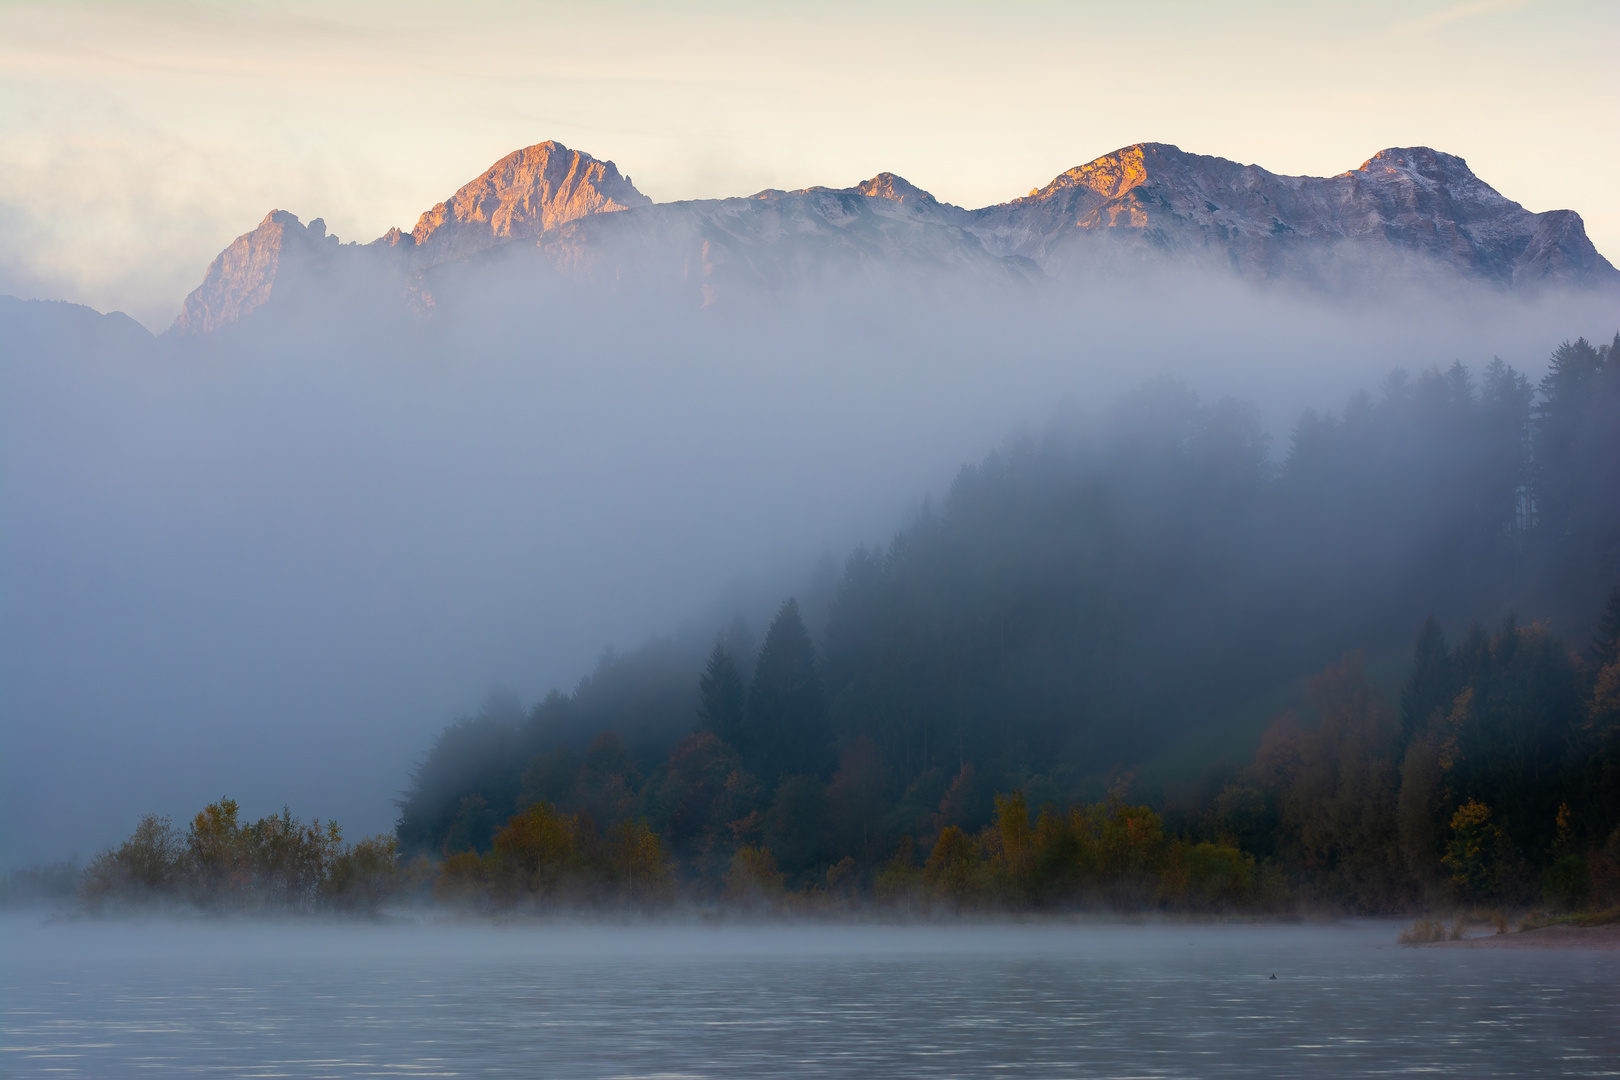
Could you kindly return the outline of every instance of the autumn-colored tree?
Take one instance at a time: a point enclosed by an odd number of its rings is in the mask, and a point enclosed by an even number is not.
[[[835,894],[847,897],[852,893],[856,885],[857,864],[853,856],[845,856],[827,869],[825,876],[828,889]]]
[[[1204,842],[1195,844],[1176,843],[1167,854],[1162,879],[1164,892],[1178,904],[1200,910],[1229,910],[1243,906],[1254,898],[1256,871],[1256,861],[1254,857],[1230,845]]]
[[[146,815],[128,840],[94,858],[81,879],[80,896],[92,910],[113,903],[187,902],[212,909],[268,908],[309,911],[323,909],[372,910],[397,893],[401,881],[393,837],[370,837],[352,845],[344,843],[339,825],[316,819],[306,825],[288,811],[243,824],[237,802],[224,798],[196,814],[183,841],[166,818]]]
[[[448,855],[441,864],[434,884],[434,895],[440,900],[463,903],[488,902],[491,871],[489,863],[475,851],[467,850]]]
[[[228,888],[243,888],[248,884],[241,832],[237,819],[239,808],[236,801],[227,798],[208,805],[192,819],[186,841],[186,851],[191,873],[196,884],[204,893],[219,894]]]
[[[1091,842],[1084,846],[1094,852],[1093,873],[1096,886],[1113,907],[1131,909],[1151,903],[1157,894],[1159,876],[1166,847],[1166,840],[1162,818],[1148,806],[1127,806],[1117,794],[1105,803],[1094,806],[1084,819]]]
[[[725,876],[726,895],[733,900],[748,904],[760,904],[774,901],[782,896],[784,889],[784,879],[769,848],[749,845],[738,848],[733,857],[731,865]]]
[[[79,896],[91,909],[98,909],[110,903],[160,897],[171,893],[177,886],[185,855],[183,843],[168,817],[153,815],[142,816],[133,834],[116,848],[101,853],[85,868],[79,888]]]
[[[1303,863],[1324,897],[1367,911],[1386,911],[1406,902],[1415,889],[1401,852],[1397,814],[1399,726],[1391,709],[1378,696],[1365,677],[1361,653],[1357,652],[1308,681],[1308,694],[1321,719],[1316,729],[1301,735],[1299,765],[1282,798],[1283,820],[1295,836]]]
[[[977,845],[960,827],[951,824],[942,830],[924,866],[923,877],[925,883],[942,896],[960,900],[967,897],[980,861]]]
[[[665,763],[656,770],[644,790],[641,802],[650,824],[667,838],[672,850],[689,861],[693,869],[706,880],[717,881],[727,865],[736,839],[730,823],[759,810],[764,796],[752,774],[745,772],[738,752],[710,731],[698,731],[677,742]]]
[[[922,875],[916,860],[916,848],[914,838],[909,835],[903,835],[891,859],[882,867],[874,882],[874,892],[879,900],[891,902],[909,903],[918,893],[922,884]]]
[[[599,822],[614,823],[634,815],[637,794],[641,786],[641,778],[635,761],[616,732],[609,730],[598,735],[585,754],[580,775],[580,810]]]
[[[1093,874],[1095,867],[1095,851],[1091,843],[1093,836],[1085,812],[1078,808],[1070,815],[1060,814],[1053,805],[1043,806],[1038,816],[1030,837],[1032,886],[1038,895],[1049,899],[1078,895],[1083,881]]]
[[[547,803],[541,802],[530,807],[522,814],[513,816],[493,838],[490,862],[492,887],[503,901],[512,902],[526,897],[549,896],[575,883],[574,878],[596,845],[595,827],[586,817],[561,814]]]
[[[997,856],[1014,882],[1027,889],[1032,869],[1033,850],[1033,831],[1030,824],[1028,807],[1022,790],[1015,790],[1009,795],[995,794],[995,834],[999,842]]]
[[[1560,804],[1556,819],[1556,834],[1551,864],[1543,874],[1542,887],[1544,896],[1555,905],[1568,909],[1577,908],[1586,901],[1591,892],[1592,876],[1586,852],[1579,849],[1573,832],[1571,811],[1567,801]]]
[[[323,884],[328,878],[333,860],[347,851],[340,826],[334,821],[323,823],[318,818],[305,826],[285,806],[281,816],[272,815],[241,828],[241,842],[252,889],[258,900],[288,907],[313,907],[318,903]]]
[[[375,912],[398,892],[403,882],[403,870],[400,865],[396,837],[379,835],[365,838],[336,854],[330,861],[326,875],[320,884],[320,890],[327,903],[336,909],[351,912]]]
[[[1498,854],[1502,840],[1501,831],[1491,821],[1491,810],[1483,803],[1472,799],[1460,806],[1449,822],[1450,837],[1442,862],[1450,873],[1450,883],[1458,897],[1466,901],[1479,901],[1493,898],[1497,889]]]
[[[434,892],[442,898],[498,906],[614,901],[661,902],[671,897],[672,884],[668,862],[659,839],[643,820],[622,820],[600,835],[592,818],[584,812],[567,814],[542,801],[513,816],[494,836],[490,853],[482,857],[472,850],[450,856],[443,862]]]
[[[935,841],[946,826],[965,824],[973,801],[977,793],[976,770],[973,762],[967,760],[960,767],[940,798],[937,808],[928,819],[930,830],[928,840]]]
[[[1247,777],[1242,780],[1225,784],[1204,815],[1203,826],[1208,835],[1218,842],[1237,847],[1261,857],[1271,857],[1276,851],[1279,816],[1275,789],[1263,789]]]
[[[658,836],[642,820],[626,820],[607,829],[602,845],[602,851],[608,873],[627,898],[637,901],[662,901],[670,898],[673,886],[668,863]]]

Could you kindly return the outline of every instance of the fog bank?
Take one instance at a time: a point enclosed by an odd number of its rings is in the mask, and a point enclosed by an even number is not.
[[[1210,401],[1228,395],[1257,403],[1279,453],[1301,408],[1338,409],[1353,390],[1375,387],[1391,368],[1505,359],[1536,379],[1552,346],[1577,334],[1606,339],[1620,314],[1611,299],[1587,295],[1518,300],[1485,293],[1338,305],[1169,276],[1054,296],[895,296],[697,311],[557,294],[498,300],[504,319],[469,307],[408,321],[251,320],[218,335],[107,349],[20,320],[0,353],[0,717],[0,863],[82,856],[126,833],[141,811],[180,814],[227,794],[252,818],[281,808],[341,820],[351,835],[389,830],[395,797],[433,732],[500,684],[527,701],[576,682],[606,646],[629,647],[687,623],[706,635],[741,611],[750,619],[805,583],[820,556],[887,539],[912,508],[1004,438],[1062,412],[1083,414],[1152,376],[1177,376]]]

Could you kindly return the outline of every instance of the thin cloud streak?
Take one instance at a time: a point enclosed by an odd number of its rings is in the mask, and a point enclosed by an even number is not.
[[[1398,24],[1397,29],[1402,32],[1409,33],[1432,30],[1466,20],[1539,5],[1540,0],[1476,0],[1469,3],[1458,4],[1444,10]]]

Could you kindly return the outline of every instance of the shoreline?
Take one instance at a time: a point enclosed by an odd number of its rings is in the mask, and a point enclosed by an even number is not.
[[[1620,952],[1620,923],[1591,927],[1553,925],[1501,934],[1493,934],[1453,941],[1430,942],[1408,946],[1413,948],[1516,949],[1607,951]]]
[[[1359,917],[1320,913],[1281,915],[1091,912],[911,912],[879,910],[801,913],[699,907],[658,911],[550,910],[481,912],[431,906],[388,909],[371,914],[266,910],[201,911],[184,908],[129,908],[105,912],[19,907],[0,910],[0,921],[45,927],[141,925],[210,926],[250,925],[280,927],[431,929],[482,927],[508,929],[719,929],[926,929],[947,930],[1014,929],[1132,930],[1225,929],[1258,931],[1307,928],[1350,931],[1382,923],[1390,929],[1389,947],[1410,948],[1518,949],[1620,952],[1620,922],[1587,927],[1559,924],[1445,941],[1397,942],[1393,937],[1404,921],[1390,917]]]

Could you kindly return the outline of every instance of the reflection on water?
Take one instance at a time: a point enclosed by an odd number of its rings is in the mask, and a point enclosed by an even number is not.
[[[1061,1077],[1364,1076],[1424,1073],[1473,1077],[1620,1075],[1620,955],[1564,952],[1399,949],[1389,923],[1327,928],[1131,926],[676,928],[42,924],[15,918],[0,924],[0,1073],[11,1077],[228,1076],[819,1077]]]

